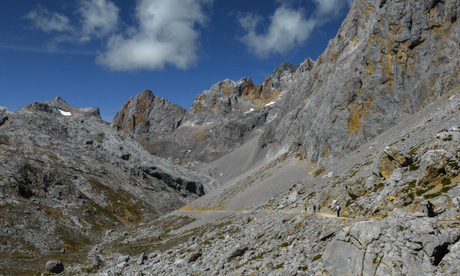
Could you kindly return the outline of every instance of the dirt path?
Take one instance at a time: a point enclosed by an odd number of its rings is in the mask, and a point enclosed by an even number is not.
[[[197,219],[194,222],[174,231],[177,234],[184,232],[211,222],[233,215],[237,214],[258,213],[281,213],[294,215],[296,214],[311,215],[315,215],[321,217],[333,219],[345,220],[349,220],[353,218],[341,217],[337,217],[335,214],[322,212],[318,213],[313,213],[302,211],[298,211],[294,210],[290,211],[286,210],[239,210],[235,211],[223,210],[190,210],[178,210],[170,214],[179,215],[189,215]]]

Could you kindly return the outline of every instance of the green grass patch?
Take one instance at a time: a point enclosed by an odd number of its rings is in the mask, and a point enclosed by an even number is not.
[[[303,271],[307,271],[308,269],[308,265],[304,265],[306,266],[300,266],[299,265],[298,270]]]
[[[280,245],[279,246],[279,247],[284,248],[285,248],[291,245],[291,242],[285,242]]]
[[[445,177],[442,179],[442,184],[443,186],[450,185],[451,183],[451,178]]]
[[[421,148],[419,147],[412,147],[409,152],[409,155],[413,156],[417,154],[417,151]]]
[[[440,190],[439,192],[426,195],[423,196],[425,200],[426,199],[431,199],[439,197],[442,193],[441,192]]]
[[[374,188],[373,192],[376,192],[380,190],[384,187],[384,184],[383,183],[379,183],[379,184],[374,185]]]
[[[320,259],[321,259],[322,255],[323,254],[319,254],[315,256],[312,260],[312,262],[316,261]]]

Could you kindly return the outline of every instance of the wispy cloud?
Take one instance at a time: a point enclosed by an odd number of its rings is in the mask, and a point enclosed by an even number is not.
[[[239,39],[245,43],[250,51],[260,58],[266,58],[273,54],[284,54],[296,47],[302,45],[310,36],[314,29],[322,25],[331,19],[346,7],[351,7],[354,0],[313,0],[317,6],[317,10],[311,17],[307,18],[303,9],[294,9],[292,6],[293,0],[277,0],[281,5],[270,18],[270,25],[264,33],[257,32],[257,29],[265,18],[252,14],[238,15],[238,21],[241,27],[245,30],[245,34]]]
[[[43,53],[47,54],[45,53],[51,54],[49,53],[58,54],[81,55],[97,55],[97,53],[96,52],[88,51],[77,51],[61,50],[57,49],[53,51],[50,51],[50,49],[26,47],[20,46],[0,45],[0,50],[19,51],[26,52]]]
[[[243,16],[239,15],[239,24],[248,32],[241,39],[256,56],[263,58],[267,57],[271,54],[276,53],[284,53],[304,42],[316,25],[315,21],[305,19],[303,10],[295,10],[290,8],[285,5],[281,5],[270,18],[271,23],[266,33],[261,34],[257,33],[256,29],[262,19],[262,18],[251,14],[247,14]]]
[[[62,32],[66,32],[73,31],[73,27],[69,24],[70,21],[68,17],[64,15],[55,12],[51,12],[44,7],[38,6],[38,8],[34,10],[29,12],[23,19],[28,19],[32,21],[35,28],[37,28],[43,31],[48,33],[53,31]]]
[[[80,39],[82,41],[89,41],[92,36],[99,37],[104,37],[116,31],[118,26],[119,20],[119,8],[109,1],[105,0],[81,0],[80,5],[78,12],[82,16],[81,25],[82,25]]]
[[[72,42],[85,42],[89,41],[93,38],[100,38],[105,37],[116,31],[119,23],[119,9],[111,2],[107,0],[80,0],[78,3],[78,8],[76,12],[80,17],[80,22],[71,24],[69,17],[56,12],[52,12],[41,6],[29,12],[24,18],[32,21],[34,26],[39,29],[46,32],[56,32],[60,34],[55,37],[55,42],[69,41]],[[48,44],[53,45],[53,43]]]
[[[354,1],[355,0],[313,0],[316,4],[318,8],[316,16],[317,19],[322,19],[321,17],[325,16],[329,17],[332,15],[337,15],[343,8],[347,7],[351,7]]]
[[[199,33],[194,25],[206,23],[207,18],[203,11],[203,5],[212,3],[212,0],[140,0],[136,9],[136,16],[139,26],[138,28],[131,28],[129,35],[125,36],[120,34],[111,36],[108,43],[107,51],[98,57],[97,62],[113,70],[118,70],[123,71],[137,69],[161,69],[167,64],[174,66],[181,69],[185,69],[192,65],[198,58],[197,54]]]

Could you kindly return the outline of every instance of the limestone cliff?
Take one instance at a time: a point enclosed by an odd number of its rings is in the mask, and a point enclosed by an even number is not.
[[[179,125],[185,113],[185,109],[162,98],[158,96],[154,96],[151,90],[145,90],[134,98],[130,98],[117,113],[114,118],[111,125],[112,127],[121,132],[132,135],[146,133],[162,133],[174,131]]]
[[[116,115],[111,126],[120,132],[131,135],[153,154],[174,160],[181,164],[183,160],[211,161],[229,152],[242,145],[251,132],[263,126],[274,103],[278,101],[292,82],[298,66],[287,63],[283,63],[262,83],[255,86],[250,78],[243,78],[236,82],[228,79],[220,82],[198,95],[191,108],[187,111],[160,98],[155,96],[147,89],[134,98],[129,99]]]
[[[329,44],[312,69],[299,74],[287,94],[290,98],[290,104],[279,105],[277,118],[267,130],[260,144],[277,142],[283,145],[295,145],[306,156],[313,161],[324,160],[330,157],[342,156],[354,150],[360,145],[388,129],[405,118],[431,103],[439,96],[450,91],[459,84],[458,74],[460,55],[459,49],[460,37],[458,18],[460,12],[459,1],[451,0],[401,1],[357,0],[354,4],[337,35]],[[296,106],[291,103],[301,102]]]

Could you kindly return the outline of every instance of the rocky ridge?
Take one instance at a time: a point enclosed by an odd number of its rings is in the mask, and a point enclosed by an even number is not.
[[[180,207],[208,191],[213,189],[214,181],[208,177],[175,165],[151,155],[135,141],[128,138],[111,129],[108,123],[101,120],[97,109],[72,109],[59,97],[49,102],[36,102],[14,113],[4,108],[0,109],[0,209],[0,246],[3,252],[0,260],[1,274],[5,273],[10,275],[27,271],[43,256],[65,252],[67,258],[78,259],[86,255],[90,246],[99,240],[107,230],[121,229],[157,218]],[[21,258],[33,260],[23,267],[16,263]]]
[[[185,160],[207,162],[214,160],[235,149],[242,145],[251,132],[265,125],[271,107],[281,96],[293,80],[294,74],[298,67],[292,64],[284,63],[274,70],[272,74],[265,79],[264,83],[255,86],[250,78],[243,78],[237,82],[228,79],[220,82],[198,96],[190,109],[185,112],[173,111],[174,115],[164,111],[155,100],[159,97],[146,96],[145,91],[134,98],[129,100],[118,113],[112,123],[112,127],[123,133],[130,133],[135,129],[133,135],[147,150],[156,155],[167,158],[182,164]],[[145,118],[155,116],[161,119],[154,121],[150,120],[146,125],[143,119],[133,119],[134,114],[144,114],[138,116]],[[166,122],[171,122],[174,126],[165,131],[162,125]]]
[[[118,131],[131,136],[138,136],[144,133],[160,133],[171,132],[177,129],[181,122],[185,114],[186,110],[179,106],[171,103],[168,101],[158,96],[154,96],[151,90],[145,90],[134,98],[130,98],[117,113],[112,121],[111,126]]]
[[[335,157],[346,155],[364,143],[387,130],[458,86],[457,72],[459,68],[459,25],[457,20],[460,10],[458,1],[389,1],[371,0],[355,2],[337,35],[329,44],[312,69],[299,74],[286,94],[288,103],[277,105],[277,117],[267,128],[260,144],[273,143],[278,149],[287,145],[294,149],[298,148],[302,155],[313,161],[327,162]]]

